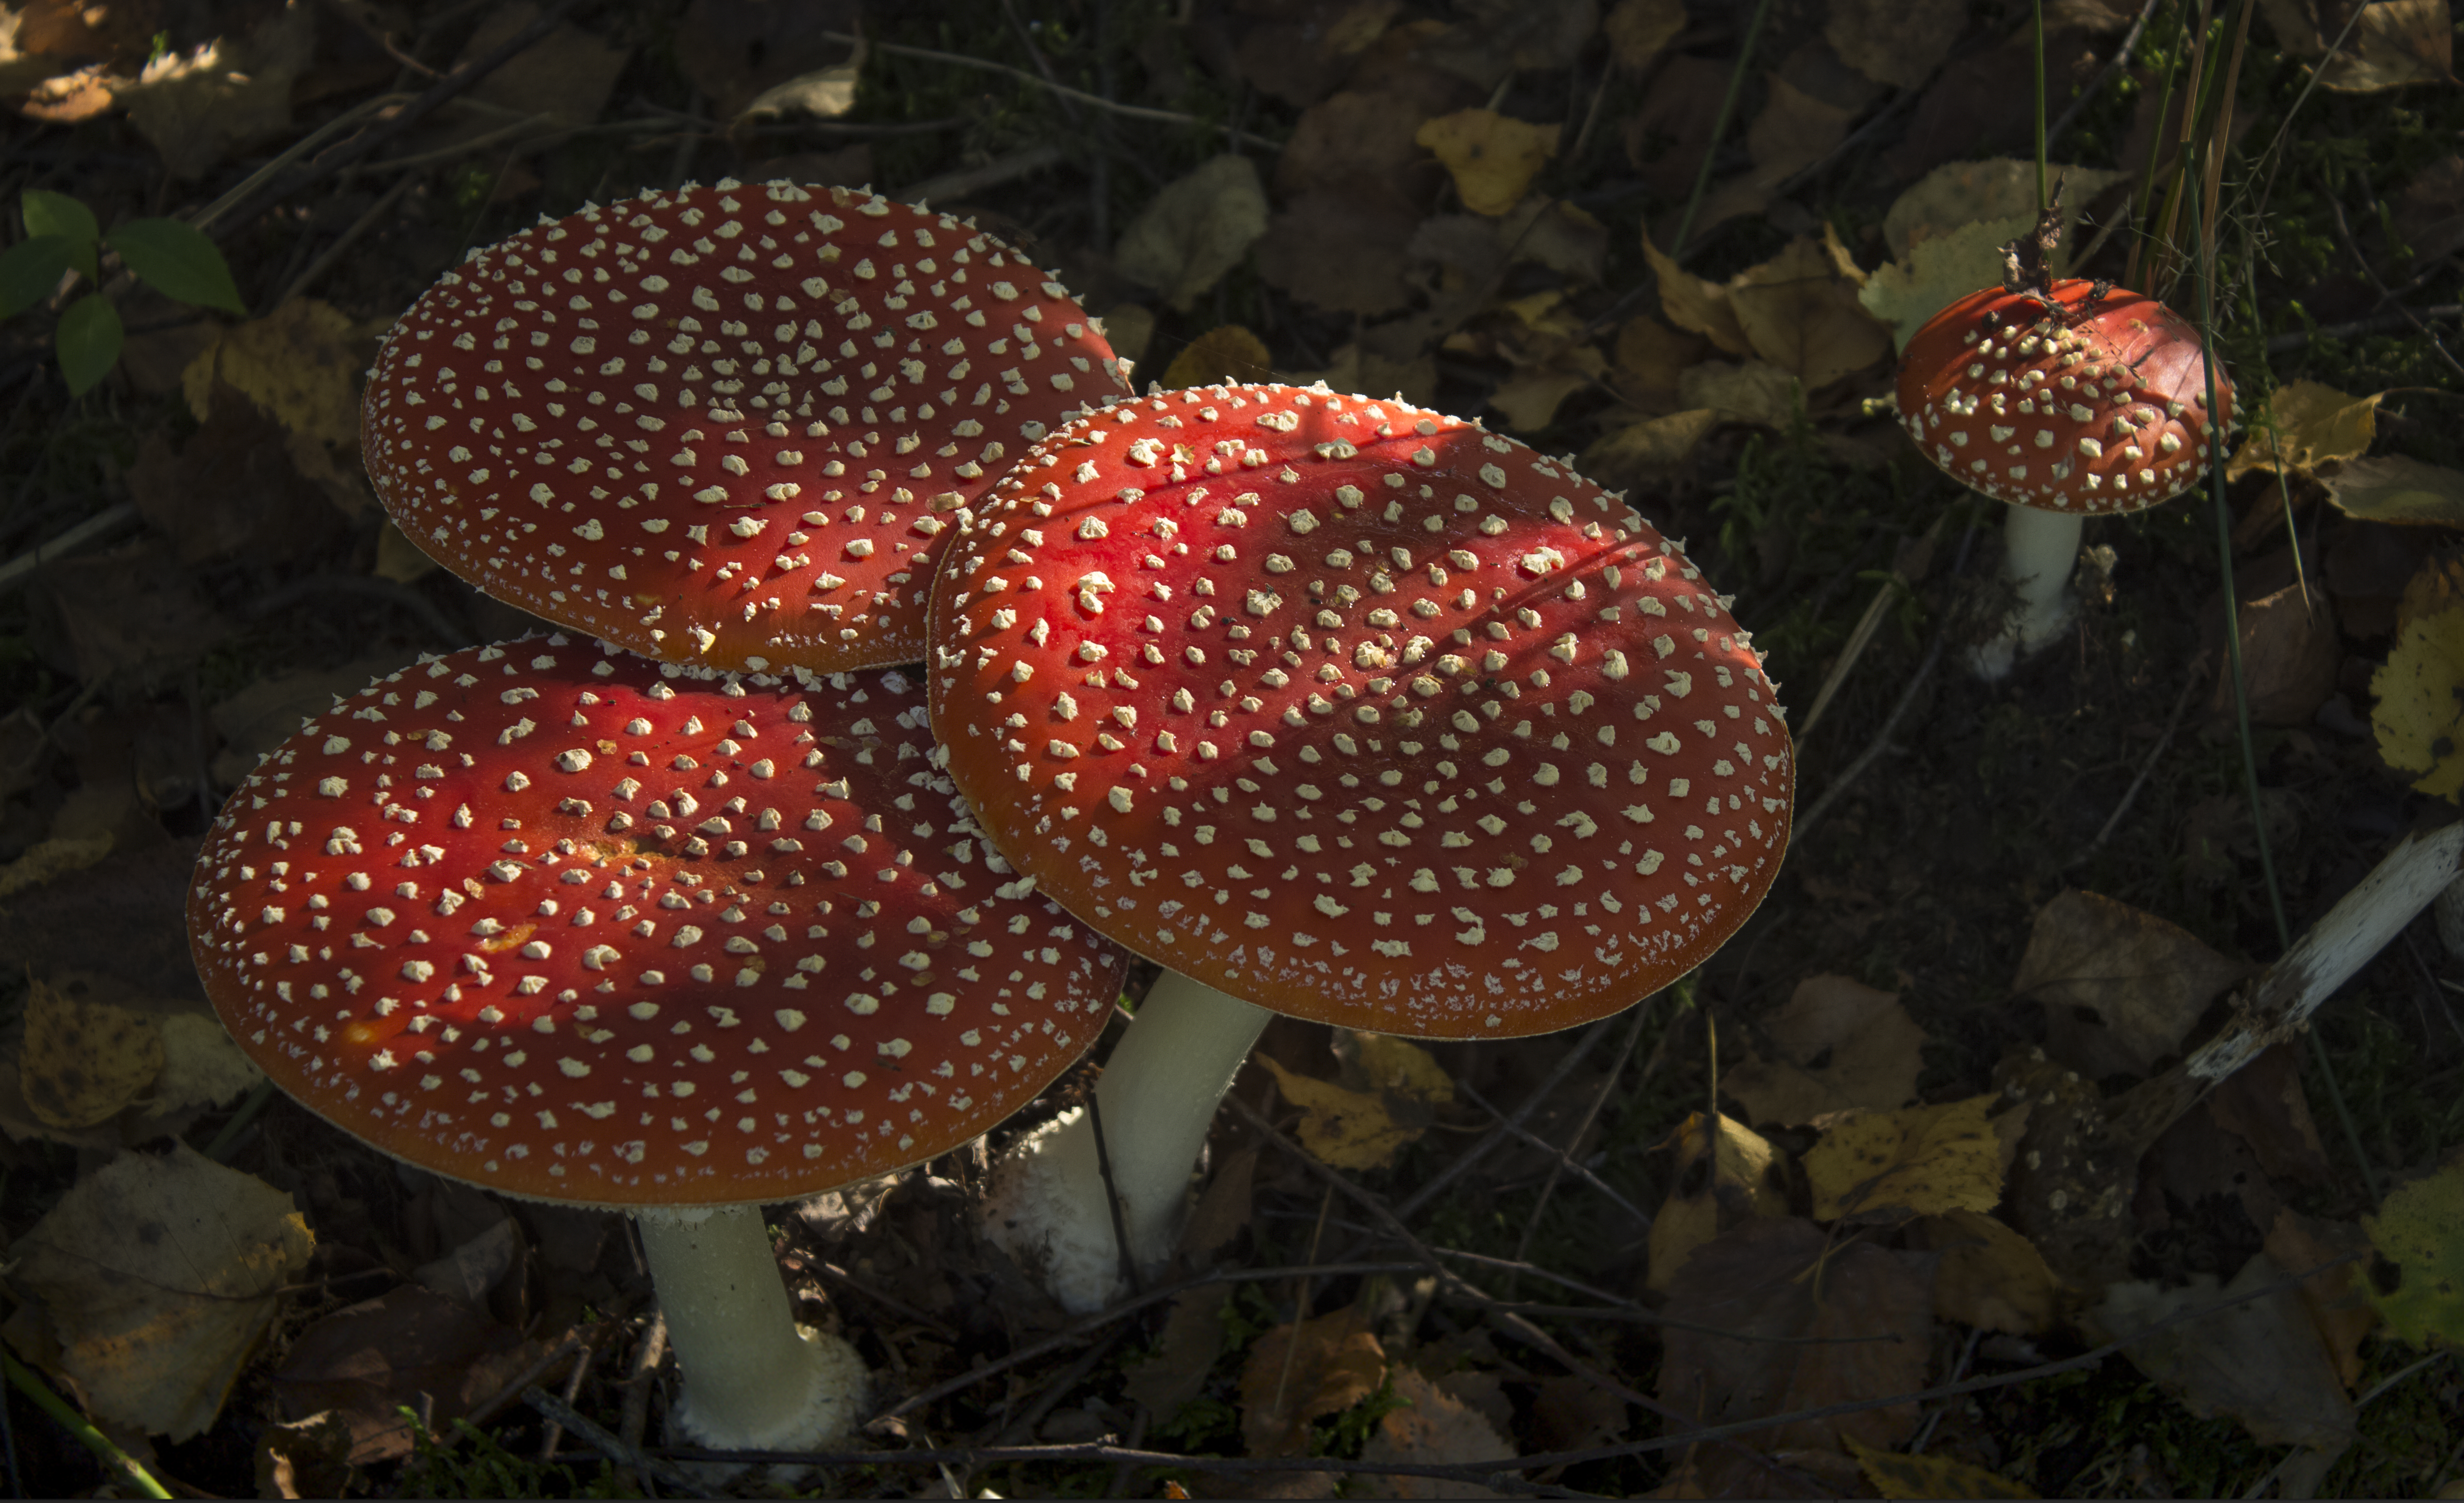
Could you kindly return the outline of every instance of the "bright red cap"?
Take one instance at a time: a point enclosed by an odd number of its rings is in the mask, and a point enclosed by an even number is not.
[[[655,657],[732,670],[843,670],[914,660],[922,654],[924,598],[940,534],[1019,451],[1081,406],[1128,390],[1108,344],[1063,287],[1008,249],[957,220],[860,191],[720,183],[584,210],[480,251],[421,297],[387,336],[363,400],[363,446],[374,485],[406,536],[484,591],[549,619]]]
[[[1990,287],[1954,302],[1918,330],[1903,355],[1897,391],[1903,423],[1924,452],[1955,479],[1990,497],[2015,504],[2090,514],[2134,511],[2172,497],[2205,474],[2215,438],[2231,421],[2232,384],[2220,365],[2215,374],[2221,412],[2209,413],[2202,345],[2195,329],[2161,303],[2138,294],[2108,289],[2100,298],[2091,280],[2070,279],[2052,283],[2049,303],[2029,293]]]
[[[302,728],[231,796],[199,859],[187,914],[195,960],[224,1023],[279,1086],[345,1131],[428,1170],[518,1195],[611,1205],[739,1204],[794,1198],[925,1159],[979,1135],[1015,1111],[1091,1046],[1120,987],[1127,958],[1042,899],[999,895],[1005,872],[929,759],[922,695],[897,673],[837,677],[811,688],[712,683],[557,636],[465,652],[393,674]]]
[[[1504,1037],[1565,1028],[1625,1006],[1701,962],[1751,913],[1775,874],[1788,839],[1793,763],[1780,709],[1746,635],[1687,560],[1617,497],[1522,444],[1407,405],[1272,386],[1176,390],[1081,418],[1035,448],[975,513],[935,582],[930,693],[950,772],[1001,849],[1048,895],[1121,942],[1233,994],[1293,1014],[1375,1031],[1435,1037]]]

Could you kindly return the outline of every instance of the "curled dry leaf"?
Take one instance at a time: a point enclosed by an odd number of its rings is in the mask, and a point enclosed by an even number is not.
[[[1293,1072],[1267,1054],[1257,1056],[1274,1074],[1287,1099],[1304,1110],[1297,1133],[1303,1147],[1322,1161],[1337,1168],[1367,1169],[1387,1167],[1400,1150],[1423,1135],[1432,1121],[1432,1107],[1452,1100],[1452,1083],[1422,1047],[1401,1038],[1353,1034],[1343,1084]]]
[[[2375,436],[2375,413],[2387,392],[2355,398],[2320,383],[2296,380],[2277,387],[2250,420],[2247,435],[2228,463],[2225,476],[2233,481],[2253,471],[2280,471],[2291,475],[2311,476],[2321,466],[2357,459],[2366,453]]]
[[[1162,294],[1175,308],[1186,311],[1246,256],[1251,247],[1267,232],[1268,204],[1255,164],[1247,157],[1229,153],[1216,157],[1163,188],[1124,232],[1115,254],[1121,274]]]
[[[181,1442],[206,1430],[275,1310],[281,1289],[305,1265],[315,1241],[287,1195],[176,1143],[169,1156],[124,1154],[78,1183],[12,1250],[12,1284],[40,1301],[61,1351],[60,1369],[78,1383],[94,1414],[117,1424]]]
[[[1386,1379],[1386,1356],[1358,1305],[1273,1329],[1254,1342],[1240,1379],[1242,1427],[1249,1454],[1260,1458],[1305,1454],[1312,1421],[1346,1410],[1375,1392]]]
[[[2178,926],[2100,895],[2067,890],[2038,911],[2013,986],[2015,995],[2034,1000],[2047,1010],[2049,1052],[2059,1062],[2093,1078],[2119,1072],[2145,1074],[2158,1059],[2178,1050],[2188,1029],[2215,997],[2248,974],[2250,967],[2222,957]]]
[[[2269,726],[2297,726],[2309,724],[2319,708],[2336,689],[2344,652],[2332,602],[2326,594],[2298,582],[2237,605],[2234,621],[2240,640],[2245,696],[2253,723]],[[2233,713],[2230,662],[2221,666],[2208,708],[2220,720]],[[2211,627],[2220,624],[2221,611],[2211,611],[2204,619]]]
[[[2001,1201],[2009,1143],[2015,1140],[2024,1106],[1995,1121],[1990,1114],[2002,1098],[1991,1094],[1950,1103],[1888,1112],[1850,1111],[1823,1121],[1824,1136],[1802,1159],[1817,1221],[1893,1222],[1960,1209],[1989,1211]]]
[[[1789,1126],[1802,1125],[1827,1114],[1856,1108],[1889,1110],[1903,1106],[1914,1095],[1926,1036],[1899,1002],[1899,994],[1867,987],[1847,977],[1825,975],[1800,981],[1787,1003],[1761,1024],[1778,1057],[1768,1061],[1750,1054],[1722,1079],[1721,1090],[1746,1106],[1753,1121]]]
[[[1747,355],[1753,349],[1729,301],[1727,288],[1686,272],[1669,255],[1660,250],[1646,232],[1641,247],[1657,280],[1663,313],[1675,326],[1705,337],[1722,351],[1733,355]]]

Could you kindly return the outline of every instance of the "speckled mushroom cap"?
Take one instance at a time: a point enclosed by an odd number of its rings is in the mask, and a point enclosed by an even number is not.
[[[1779,705],[1746,635],[1684,556],[1617,497],[1522,444],[1404,404],[1264,385],[1170,391],[1080,419],[1035,448],[979,509],[935,578],[929,673],[934,720],[953,777],[1000,848],[1049,895],[1129,947],[1257,1005],[1362,1029],[1429,1037],[1506,1037],[1564,1028],[1624,1007],[1706,958],[1755,907],[1780,866],[1792,812],[1793,759]]]
[[[477,587],[548,619],[654,657],[729,670],[845,670],[920,659],[925,594],[948,515],[978,495],[1019,451],[1077,409],[1129,389],[1100,331],[1059,284],[1013,252],[957,220],[858,190],[719,183],[585,209],[480,251],[421,297],[386,338],[363,398],[363,447],[374,486],[407,537]]]
[[[1942,311],[1917,332],[1902,356],[1897,393],[1903,424],[1925,453],[1950,475],[1984,495],[2012,503],[2085,514],[2127,512],[2156,504],[2185,490],[2206,472],[2214,441],[2231,424],[2232,384],[2220,365],[2215,377],[2222,412],[2208,412],[2203,348],[2195,329],[2166,306],[2139,294],[2109,289],[2101,298],[2088,279],[2053,282],[2048,301],[1995,286],[1970,295]]]
[[[269,756],[225,807],[197,864],[187,913],[194,957],[223,1022],[279,1086],[345,1131],[429,1171],[518,1195],[608,1205],[739,1204],[805,1195],[947,1151],[1013,1113],[1091,1045],[1123,979],[1126,957],[1042,898],[1001,895],[1006,872],[929,759],[922,694],[895,672],[790,685],[711,682],[557,635],[466,652],[399,672],[335,706]]]

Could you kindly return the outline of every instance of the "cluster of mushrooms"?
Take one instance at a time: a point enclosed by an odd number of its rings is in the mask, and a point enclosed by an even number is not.
[[[1749,638],[1680,547],[1562,459],[1407,403],[1262,384],[1131,394],[1125,367],[1062,286],[967,223],[859,191],[723,182],[589,208],[477,253],[417,301],[388,336],[364,399],[363,448],[375,485],[405,534],[464,578],[569,631],[427,659],[338,702],[266,759],[226,805],[198,863],[188,911],[194,956],[222,1019],[282,1089],[338,1127],[422,1169],[510,1195],[629,1211],[643,1240],[683,1374],[682,1432],[716,1448],[813,1449],[848,1437],[869,1382],[851,1347],[795,1323],[758,1211],[948,1153],[1017,1113],[1098,1039],[1137,953],[1164,966],[1082,1111],[1024,1137],[999,1166],[984,1227],[1072,1310],[1097,1309],[1170,1255],[1211,1114],[1271,1012],[1428,1039],[1510,1038],[1567,1028],[1627,1007],[1706,959],[1760,902],[1787,850],[1794,769],[1781,708]]]

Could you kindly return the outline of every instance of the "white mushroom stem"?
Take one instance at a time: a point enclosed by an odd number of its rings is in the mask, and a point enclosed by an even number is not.
[[[1100,1114],[1105,1148],[1132,1258],[1142,1272],[1159,1269],[1173,1251],[1186,1206],[1190,1179],[1216,1108],[1272,1013],[1183,975],[1167,971],[1151,990],[1106,1067],[1093,1096],[1099,1113],[1073,1110],[1021,1140],[1002,1160],[986,1211],[987,1234],[1034,1271],[1066,1308],[1080,1315],[1103,1308],[1122,1293],[1121,1262],[1093,1130]]]
[[[684,1381],[677,1418],[687,1435],[712,1448],[827,1449],[848,1436],[868,1394],[870,1377],[860,1357],[841,1337],[797,1326],[769,1238],[758,1211],[748,1206],[703,1210],[641,1210],[635,1221]]]
[[[2079,548],[2083,514],[2013,504],[2007,511],[2003,573],[2016,590],[2017,606],[2000,635],[1976,647],[1970,664],[1981,678],[1994,682],[2007,675],[2015,661],[2045,646],[2070,624],[2077,605],[2068,587]]]

